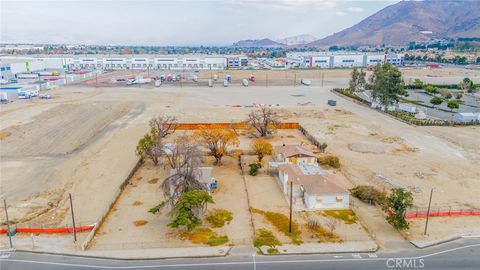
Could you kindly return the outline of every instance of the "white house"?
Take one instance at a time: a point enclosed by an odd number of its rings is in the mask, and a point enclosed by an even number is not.
[[[344,209],[349,208],[349,194],[347,190],[336,184],[336,180],[334,175],[314,173],[310,174],[300,166],[286,163],[279,166],[279,183],[284,194],[289,202],[290,193],[290,189],[292,189],[293,207],[297,210],[310,210],[333,209]]]

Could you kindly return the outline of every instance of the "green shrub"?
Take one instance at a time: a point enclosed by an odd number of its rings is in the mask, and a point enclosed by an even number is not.
[[[257,162],[250,164],[249,165],[250,168],[249,175],[254,176],[256,176],[257,175],[259,170],[262,166],[261,163]]]
[[[268,248],[267,251],[269,254],[278,254],[279,253],[278,249],[274,248]]]
[[[229,224],[233,218],[233,214],[227,210],[223,209],[214,209],[214,210],[210,212],[206,219],[213,227],[218,228],[222,227],[226,224]]]

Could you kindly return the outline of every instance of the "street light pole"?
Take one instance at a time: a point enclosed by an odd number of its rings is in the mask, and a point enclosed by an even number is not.
[[[74,214],[72,198],[71,193],[69,193],[69,198],[70,202],[71,212],[73,228],[74,241],[76,242],[77,240],[76,234],[76,230]]]
[[[289,233],[293,232],[292,231],[292,210],[293,194],[293,183],[291,180],[290,185],[290,205],[289,222]]]
[[[13,243],[12,243],[10,227],[8,214],[6,201],[7,200],[3,199],[5,213],[7,226],[7,234],[9,238],[9,240],[10,248],[13,249]]]
[[[432,187],[430,194],[429,202],[427,211],[425,227],[424,232],[424,237],[427,233],[427,231],[429,218],[431,203],[433,193],[433,189]]]

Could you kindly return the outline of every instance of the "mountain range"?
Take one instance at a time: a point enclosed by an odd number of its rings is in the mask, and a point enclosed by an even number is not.
[[[392,45],[406,45],[410,42],[423,42],[435,39],[442,39],[463,37],[467,38],[480,37],[480,0],[426,0],[422,1],[401,1],[386,7],[351,27],[316,41],[312,35],[302,35],[281,39],[276,41],[269,39],[239,41],[233,45],[241,47],[280,47],[293,46],[326,47],[334,45],[344,46],[351,45],[365,46]]]

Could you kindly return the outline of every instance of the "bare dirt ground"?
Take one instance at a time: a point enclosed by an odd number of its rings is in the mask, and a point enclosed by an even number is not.
[[[169,169],[162,166],[155,167],[151,162],[146,162],[134,175],[97,235],[92,248],[96,250],[109,249],[176,247],[194,246],[200,244],[194,244],[187,240],[181,239],[179,230],[168,227],[170,219],[167,208],[159,214],[153,215],[147,211],[165,199],[160,187],[163,180],[168,174]],[[209,205],[209,209],[225,209],[233,213],[233,221],[221,228],[214,228],[215,232],[220,235],[228,235],[230,244],[239,245],[250,245],[253,241],[253,229],[268,228],[286,245],[292,241],[280,232],[261,216],[254,214],[252,225],[249,207],[276,212],[288,215],[289,208],[284,196],[281,191],[276,178],[266,173],[265,169],[258,175],[254,177],[246,175],[246,187],[241,176],[237,158],[225,157],[220,166],[214,166],[212,175],[218,182],[218,189],[213,191],[214,204]],[[297,130],[278,130],[276,134],[267,138],[275,147],[283,143],[290,144],[301,144],[305,147],[315,151],[315,147]],[[336,230],[343,241],[364,241],[369,240],[368,235],[359,223],[345,224],[340,221]],[[319,240],[311,235],[306,226],[308,219],[314,216],[323,222],[325,220],[320,211],[307,213],[295,212],[294,219],[301,226],[303,243],[315,243]],[[243,135],[240,139],[239,149],[248,153],[251,137]],[[242,156],[244,166],[248,168],[249,163],[256,160],[256,156]],[[339,174],[339,185],[350,187],[348,181]],[[205,157],[203,166],[212,166],[213,158]],[[204,219],[201,228],[211,228]],[[136,226],[134,221],[144,221],[144,225]],[[267,164],[271,157],[266,157],[263,163]],[[249,200],[250,206],[247,200],[247,192]]]
[[[147,211],[165,199],[160,186],[168,174],[169,169],[162,166],[155,167],[152,163],[146,162],[136,173],[125,190],[96,237],[92,248],[97,250],[106,249],[177,247],[197,246],[202,244],[195,244],[186,239],[180,239],[180,230],[168,227],[170,220],[167,208],[159,214],[152,214]],[[214,167],[212,175],[218,182],[218,189],[214,191],[212,195],[215,203],[208,206],[208,210],[219,209],[225,209],[233,213],[233,220],[221,228],[212,229],[219,235],[227,235],[230,243],[237,245],[248,245],[252,243],[252,230],[244,184],[240,176],[238,162],[235,158],[226,157],[223,161],[223,165]],[[147,221],[146,225],[138,226],[134,225],[134,221]],[[211,166],[213,161],[206,157],[204,166]],[[204,219],[202,227],[211,228]]]
[[[152,116],[165,113],[177,116],[181,122],[226,122],[243,120],[252,108],[233,108],[232,105],[271,104],[280,110],[283,120],[298,121],[321,141],[327,142],[329,152],[339,155],[343,164],[342,172],[352,184],[365,183],[388,188],[379,177],[373,175],[377,173],[400,185],[415,188],[415,205],[422,207],[427,204],[429,189],[435,188],[434,206],[455,206],[479,208],[479,168],[480,144],[477,127],[413,127],[341,98],[328,91],[334,87],[345,87],[350,70],[322,70],[322,76],[317,71],[303,71],[313,76],[312,86],[306,87],[287,83],[283,86],[266,85],[261,79],[267,71],[257,71],[258,86],[246,88],[234,85],[227,88],[216,86],[212,88],[187,85],[183,87],[124,86],[95,88],[90,81],[48,91],[55,97],[50,100],[18,100],[0,107],[0,174],[0,187],[7,200],[12,220],[55,226],[69,224],[67,196],[71,192],[73,196],[79,223],[95,222],[138,159],[133,154],[138,139],[146,132],[148,122]],[[480,78],[480,72],[460,69],[403,69],[406,80],[416,78],[437,83],[456,83],[468,75],[476,83]],[[296,77],[290,73],[268,71],[268,79]],[[378,153],[350,149],[367,149],[372,144],[384,150]],[[441,229],[447,232],[456,222],[452,219],[446,221]],[[326,105],[327,99],[337,99],[337,108],[331,108]],[[250,71],[227,71],[234,76],[243,76]],[[118,73],[108,73],[104,77],[109,80]],[[200,76],[210,76],[208,72]],[[0,222],[5,221],[2,214]]]

